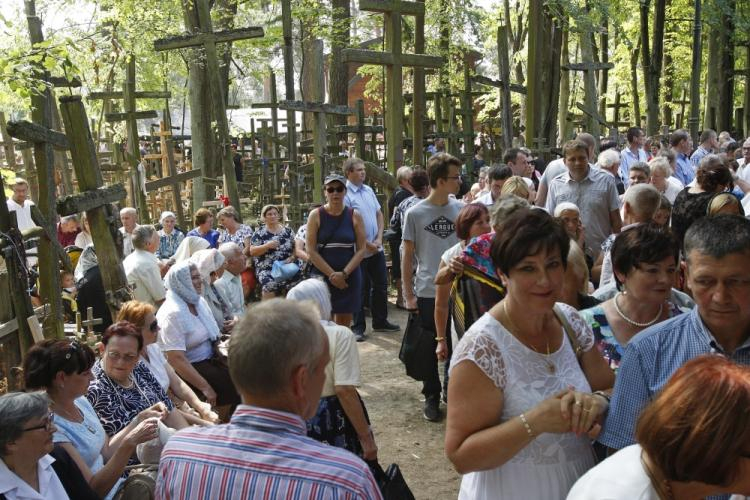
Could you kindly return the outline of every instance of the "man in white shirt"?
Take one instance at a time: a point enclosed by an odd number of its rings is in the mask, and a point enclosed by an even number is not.
[[[220,244],[218,251],[225,257],[225,270],[222,276],[216,281],[215,285],[222,292],[229,302],[230,311],[233,316],[240,318],[244,315],[245,310],[241,274],[244,270],[246,266],[246,260],[239,246],[235,243],[231,242]]]
[[[12,186],[13,196],[7,200],[7,206],[9,211],[16,212],[17,226],[20,231],[36,227],[31,215],[31,207],[35,203],[28,198],[29,186],[27,180],[20,178],[16,178]],[[28,265],[35,265],[37,261],[37,248],[31,248],[26,251]]]
[[[119,230],[123,236],[123,257],[126,257],[133,252],[134,248],[132,241],[132,234],[137,224],[137,212],[135,208],[130,207],[126,207],[120,210],[120,219],[123,225]]]
[[[165,300],[166,292],[161,275],[159,261],[155,254],[159,246],[159,236],[154,227],[150,225],[141,225],[134,228],[132,232],[132,243],[134,247],[133,252],[124,259],[123,265],[129,284],[134,285],[133,295],[134,299],[157,306]]]
[[[535,205],[541,207],[545,207],[550,182],[556,177],[565,173],[568,171],[563,158],[559,158],[550,162],[545,169],[540,180],[536,196]],[[576,140],[580,140],[586,144],[588,148],[588,159],[590,167],[594,167],[595,155],[594,157],[595,147],[595,140],[593,136],[585,132],[581,132],[576,135]]]
[[[750,183],[750,137],[743,142],[742,147],[742,151],[743,157],[737,160],[738,165],[737,174],[740,179],[746,182]]]

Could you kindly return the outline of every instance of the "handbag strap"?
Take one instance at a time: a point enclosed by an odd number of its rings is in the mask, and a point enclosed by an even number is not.
[[[333,231],[329,234],[324,243],[318,242],[319,249],[325,248],[331,241],[342,224],[345,217],[350,209],[350,208],[345,206],[344,210],[339,218],[337,223]],[[318,208],[319,216],[321,215],[323,210],[324,210],[322,206]]]
[[[567,318],[556,303],[553,309],[556,316],[562,325],[572,347],[575,355],[580,365],[583,349],[575,334],[575,333]]]

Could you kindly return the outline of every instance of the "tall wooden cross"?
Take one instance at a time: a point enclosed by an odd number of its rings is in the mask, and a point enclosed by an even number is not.
[[[136,91],[136,61],[134,55],[130,54],[127,59],[126,74],[122,92],[94,92],[88,98],[94,100],[104,100],[123,99],[123,113],[105,113],[105,120],[110,123],[125,122],[127,133],[127,160],[131,168],[131,178],[132,202],[139,211],[145,217],[148,212],[146,207],[145,196],[142,190],[141,175],[145,178],[146,172],[138,173],[141,161],[137,120],[158,118],[158,113],[154,110],[147,110],[137,111],[136,103],[137,99],[148,98],[168,98],[170,94],[160,91],[150,92]]]
[[[359,7],[361,11],[384,13],[385,31],[385,52],[381,52],[363,49],[343,49],[342,54],[342,61],[386,66],[386,133],[388,169],[394,174],[403,163],[403,123],[402,119],[404,110],[403,91],[403,67],[437,68],[443,65],[444,58],[422,54],[403,54],[402,49],[402,15],[424,16],[425,8],[424,3],[401,0],[360,0]]]
[[[612,124],[617,127],[624,126],[629,126],[629,123],[625,123],[621,124],[621,119],[620,110],[624,108],[624,109],[628,109],[630,107],[630,103],[625,103],[621,101],[621,95],[619,91],[616,91],[615,96],[614,102],[610,104],[607,104],[607,108],[613,109],[613,117]]]
[[[615,64],[609,63],[597,63],[590,60],[582,63],[573,63],[561,66],[561,69],[569,71],[582,71],[584,75],[584,104],[576,106],[589,117],[588,122],[587,131],[593,135],[598,144],[600,134],[600,125],[607,125],[606,120],[599,115],[599,108],[597,94],[597,89],[595,83],[595,71],[613,69]],[[590,38],[586,32],[582,38],[582,56],[586,59],[593,58]]]
[[[201,47],[204,53],[210,89],[211,102],[216,120],[217,136],[222,152],[221,162],[224,185],[224,193],[229,199],[232,206],[240,213],[240,200],[234,168],[231,140],[226,112],[227,107],[222,86],[222,82],[217,49],[217,44],[262,37],[265,35],[262,27],[251,27],[214,32],[210,15],[209,0],[193,0],[196,2],[199,22],[201,28],[200,32],[156,40],[153,47],[157,51],[162,51]]]
[[[322,103],[295,101],[288,101],[284,100],[279,103],[279,109],[313,113],[314,117],[313,128],[313,147],[314,163],[313,200],[316,202],[322,202],[322,193],[324,168],[327,142],[326,133],[326,115],[350,115],[355,111],[344,105],[334,105]]]
[[[132,298],[122,263],[121,234],[116,226],[117,215],[111,203],[124,198],[126,189],[120,184],[102,189],[103,179],[99,167],[95,147],[85,109],[80,96],[60,96],[61,112],[68,138],[72,160],[81,194],[63,198],[58,203],[58,213],[86,211],[106,296],[106,301],[113,319],[122,304]],[[66,208],[62,205],[67,199],[70,203]]]

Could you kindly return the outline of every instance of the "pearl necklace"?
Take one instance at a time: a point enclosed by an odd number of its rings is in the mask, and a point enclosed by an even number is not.
[[[659,307],[657,314],[652,320],[647,322],[641,323],[635,321],[626,316],[620,308],[618,304],[618,298],[623,292],[618,292],[615,296],[613,300],[613,304],[616,311],[621,318],[629,324],[636,327],[642,328],[650,326],[656,323],[661,317],[663,310],[663,302]]]

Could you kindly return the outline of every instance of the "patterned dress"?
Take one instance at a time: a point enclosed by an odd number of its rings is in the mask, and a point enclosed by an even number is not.
[[[254,266],[257,278],[261,284],[263,292],[272,293],[277,293],[285,291],[292,287],[299,279],[301,272],[291,280],[275,281],[271,273],[273,263],[276,261],[289,259],[293,254],[294,248],[294,234],[291,229],[285,226],[277,233],[270,232],[265,225],[254,233],[251,240],[251,245],[256,246],[263,245],[273,240],[277,240],[280,244],[278,248],[270,250],[262,255],[253,258]]]
[[[253,231],[252,227],[241,223],[239,227],[234,234],[230,234],[229,232],[225,230],[221,231],[218,241],[219,245],[226,242],[232,242],[238,245],[240,249],[244,249],[245,245],[245,240],[253,237]]]
[[[174,255],[179,245],[185,237],[184,233],[175,227],[169,235],[163,229],[158,231],[160,242],[156,255],[160,259],[169,259]]]
[[[617,374],[626,346],[621,345],[617,340],[609,324],[604,310],[601,304],[597,306],[583,310],[579,313],[583,319],[592,329],[594,336],[595,345],[609,365],[612,370]],[[690,310],[688,309],[682,309],[670,302],[670,306],[669,317],[671,318]]]

